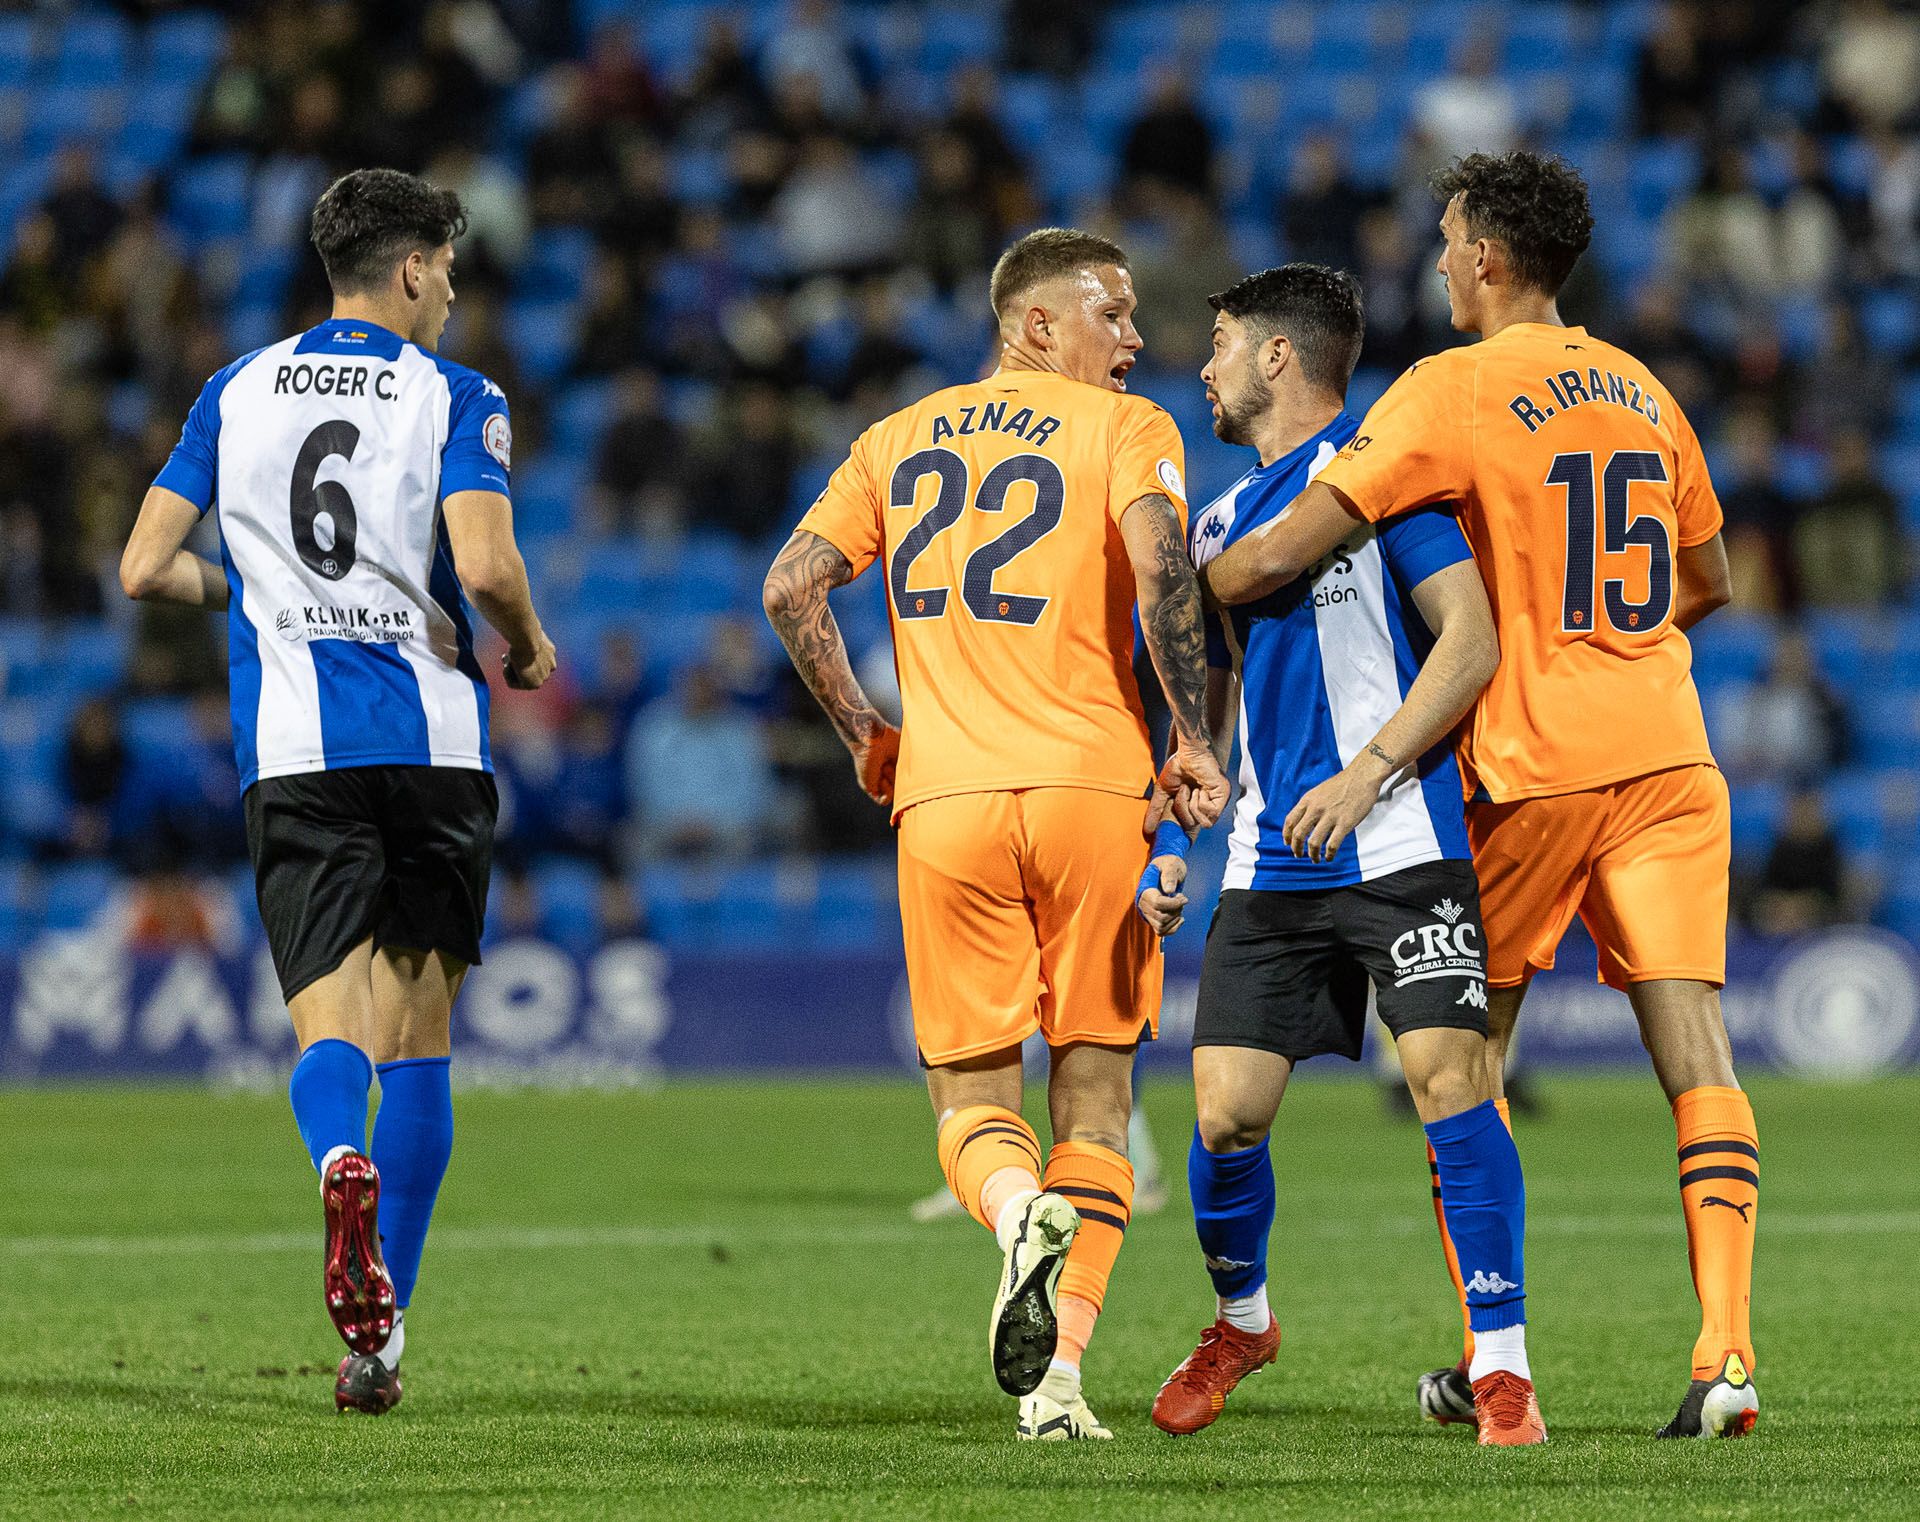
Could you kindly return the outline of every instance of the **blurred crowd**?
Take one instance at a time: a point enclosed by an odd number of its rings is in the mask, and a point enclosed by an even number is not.
[[[1007,95],[1032,83],[1069,93],[1123,8],[1093,0],[1014,0],[991,11],[991,55],[957,53],[939,76],[890,69],[859,14],[826,0],[703,16],[691,61],[659,66],[642,20],[543,0],[277,0],[224,7],[228,41],[195,102],[185,150],[195,160],[248,163],[251,201],[241,237],[183,241],[167,173],[109,192],[99,155],[80,145],[61,152],[49,190],[14,222],[0,289],[0,616],[123,619],[111,575],[130,518],[205,376],[234,356],[236,306],[287,333],[326,314],[325,281],[303,242],[306,210],[332,174],[368,162],[419,170],[459,191],[471,212],[445,349],[510,394],[523,471],[572,457],[578,489],[553,537],[616,547],[719,535],[762,561],[860,428],[909,397],[991,365],[984,277],[1005,240],[1039,220],[1071,218],[1115,235],[1133,252],[1148,348],[1137,389],[1188,389],[1206,350],[1205,299],[1258,258],[1310,258],[1354,269],[1368,303],[1367,387],[1449,342],[1426,175],[1454,153],[1559,142],[1552,101],[1503,64],[1498,21],[1453,38],[1447,68],[1420,82],[1389,153],[1362,162],[1337,122],[1287,136],[1266,165],[1238,158],[1221,127],[1220,79],[1174,51],[1139,75],[1107,172],[1076,183],[1014,127]],[[1624,134],[1588,146],[1677,176],[1654,215],[1597,236],[1637,243],[1626,257],[1587,259],[1565,297],[1566,314],[1642,356],[1671,387],[1711,449],[1741,607],[1769,614],[1896,606],[1909,592],[1909,542],[1882,446],[1916,419],[1902,382],[1920,355],[1920,15],[1884,0],[1784,6],[1683,0],[1654,8],[1636,52]],[[601,872],[609,925],[644,917],[627,884],[634,864],[873,848],[886,822],[858,798],[840,751],[743,598],[690,660],[660,656],[645,617],[581,623],[565,679],[540,694],[496,693],[494,746],[507,802],[501,849],[513,897],[544,854],[577,857]],[[240,852],[215,621],[140,609],[126,691],[187,700],[196,742],[149,764],[104,695],[73,710],[60,756],[63,822],[24,846],[40,856],[217,861]],[[1850,716],[1804,642],[1783,642],[1761,678],[1714,693],[1710,717],[1730,774],[1797,790],[1745,898],[1753,922],[1775,928],[1858,912],[1862,900],[1810,785],[1848,759]],[[857,656],[884,681],[884,646],[869,634]],[[1412,8],[1370,5],[1366,25],[1392,25]],[[570,396],[592,397],[592,426],[571,423]]]

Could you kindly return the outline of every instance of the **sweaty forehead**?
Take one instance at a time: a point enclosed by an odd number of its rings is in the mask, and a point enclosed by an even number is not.
[[[1061,293],[1073,301],[1095,306],[1117,301],[1130,308],[1136,303],[1130,272],[1120,266],[1108,264],[1084,267],[1060,279],[1059,286]]]

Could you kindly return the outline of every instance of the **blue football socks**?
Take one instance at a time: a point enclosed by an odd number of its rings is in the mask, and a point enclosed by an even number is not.
[[[318,1173],[327,1154],[342,1146],[364,1151],[367,1137],[368,1094],[373,1072],[371,1060],[361,1049],[344,1040],[329,1038],[315,1042],[300,1055],[289,1082],[289,1096],[300,1133]]]
[[[371,1157],[382,1178],[378,1220],[384,1258],[394,1283],[397,1304],[404,1309],[410,1302],[437,1194],[448,1167],[453,1142],[454,1120],[450,1086],[449,1057],[396,1060],[379,1066],[382,1094],[373,1133]]]
[[[1204,1147],[1197,1126],[1190,1145],[1188,1164],[1190,1190],[1196,1229],[1216,1294],[1224,1301],[1247,1296],[1266,1283],[1268,1241],[1276,1210],[1275,1180],[1267,1141],[1235,1152],[1211,1153]]]
[[[1466,1291],[1470,1327],[1477,1334],[1524,1324],[1524,1269],[1525,1189],[1517,1149],[1493,1102],[1487,1101],[1467,1111],[1424,1126],[1438,1166],[1442,1206]]]

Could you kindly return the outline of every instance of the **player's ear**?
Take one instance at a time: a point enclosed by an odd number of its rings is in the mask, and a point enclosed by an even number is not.
[[[1292,361],[1292,349],[1290,340],[1283,334],[1276,334],[1264,344],[1265,356],[1265,377],[1270,383],[1278,380]]]
[[[401,280],[404,293],[409,300],[416,300],[420,297],[425,260],[425,256],[418,249],[408,253],[401,267]]]
[[[1028,307],[1023,325],[1023,336],[1030,344],[1043,351],[1051,348],[1053,343],[1052,325],[1050,315],[1044,307],[1036,304]]]

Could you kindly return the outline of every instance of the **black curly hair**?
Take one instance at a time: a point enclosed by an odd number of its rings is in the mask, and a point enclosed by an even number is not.
[[[1350,274],[1324,266],[1299,261],[1259,272],[1208,298],[1211,308],[1240,320],[1258,342],[1279,334],[1287,337],[1300,357],[1304,377],[1315,386],[1342,396],[1356,366],[1364,336],[1364,315],[1360,286]]]
[[[431,252],[463,235],[468,221],[458,195],[416,176],[385,167],[352,171],[333,182],[319,198],[312,213],[310,234],[336,294],[360,293],[385,284],[395,264],[414,251]]]
[[[1515,151],[1500,155],[1471,153],[1433,175],[1432,188],[1441,201],[1450,202],[1458,194],[1469,236],[1497,240],[1506,246],[1518,279],[1550,296],[1556,294],[1588,245],[1594,225],[1586,183],[1577,170],[1558,156]]]

